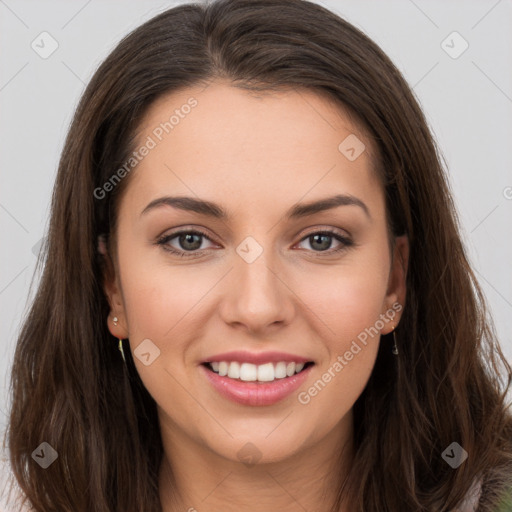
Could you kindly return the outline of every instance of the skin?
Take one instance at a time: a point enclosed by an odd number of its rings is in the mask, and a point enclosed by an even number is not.
[[[349,349],[353,340],[397,303],[405,305],[408,238],[397,237],[392,259],[386,224],[384,191],[372,167],[371,143],[340,107],[312,91],[291,91],[258,95],[232,87],[227,82],[214,82],[206,88],[194,87],[163,97],[152,105],[138,129],[139,144],[193,95],[199,104],[138,164],[121,199],[114,262],[116,276],[105,285],[111,308],[108,326],[114,337],[128,338],[132,352],[147,338],[160,349],[160,355],[147,367],[135,356],[134,361],[143,383],[157,403],[165,453],[160,474],[160,494],[164,511],[236,512],[327,510],[333,499],[334,475],[342,479],[352,464],[352,407],[367,383],[375,362],[380,336],[371,337],[365,347],[307,404],[298,403],[298,393],[311,387]],[[238,348],[256,352],[278,350],[300,355],[316,362],[307,381],[298,391],[274,405],[258,407],[236,404],[216,393],[198,367],[209,356]],[[165,195],[187,195],[219,203],[233,218],[222,220],[165,206],[140,214],[151,201]],[[283,216],[291,206],[328,197],[337,193],[352,194],[366,203],[371,219],[358,206],[346,205],[288,222]],[[154,241],[173,230],[201,228],[210,237],[195,240],[200,258],[174,256]],[[355,161],[349,161],[337,147],[351,133],[365,143],[366,149]],[[235,249],[249,235],[264,249],[258,258],[250,264],[239,256]],[[309,236],[327,228],[353,240],[356,244],[334,253],[343,244],[332,238],[315,243]],[[236,454],[248,441],[256,447],[260,458],[256,465],[246,466]],[[386,335],[399,323],[401,311],[380,330]],[[176,237],[166,244],[186,253],[188,247]],[[169,466],[174,475],[177,492],[173,496]]]

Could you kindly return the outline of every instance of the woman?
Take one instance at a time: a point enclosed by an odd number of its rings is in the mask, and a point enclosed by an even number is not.
[[[319,5],[299,0],[224,0],[205,5],[184,5],[165,11],[127,36],[98,69],[81,99],[63,151],[54,193],[44,275],[18,341],[12,375],[12,407],[8,433],[11,464],[19,486],[36,511],[279,511],[312,510],[325,512],[503,510],[512,482],[512,419],[504,401],[512,373],[500,350],[481,293],[464,251],[446,177],[425,119],[409,87],[386,55],[360,31]]]

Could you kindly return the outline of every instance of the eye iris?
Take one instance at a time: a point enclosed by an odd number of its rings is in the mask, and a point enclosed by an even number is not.
[[[322,250],[320,251],[329,249],[331,240],[331,236],[326,234],[315,234],[310,237],[310,240],[313,240],[312,245],[312,247],[315,247],[315,243],[321,238],[323,238],[325,243],[321,244],[320,243],[321,247],[316,247]]]
[[[195,250],[199,249],[201,245],[201,237],[202,235],[191,233],[186,233],[188,234],[184,234],[180,235],[179,240],[180,244],[184,249]],[[194,246],[194,242],[192,241],[195,236],[196,240],[196,246]],[[191,247],[186,245],[190,242],[193,246]]]

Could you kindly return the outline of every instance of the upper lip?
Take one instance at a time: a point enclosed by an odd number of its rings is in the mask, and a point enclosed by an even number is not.
[[[230,362],[234,361],[251,363],[257,365],[264,364],[270,362],[289,362],[306,363],[312,360],[300,356],[284,352],[270,351],[257,353],[253,353],[248,351],[242,351],[232,351],[215,355],[210,357],[202,362],[219,362],[223,361]]]

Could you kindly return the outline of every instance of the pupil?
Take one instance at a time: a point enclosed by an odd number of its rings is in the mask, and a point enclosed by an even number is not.
[[[330,244],[330,235],[320,234],[316,234],[318,235],[313,235],[314,242],[316,242],[319,238],[323,237],[324,238],[324,242],[327,238],[327,243],[324,243],[322,247],[320,247],[320,250],[325,250],[329,248]]]
[[[180,242],[184,248],[187,248],[191,250],[197,249],[201,246],[200,239],[200,235],[194,234],[189,234],[191,233],[183,235],[180,237]],[[193,246],[194,245],[193,240],[194,237],[196,237],[196,247],[192,246],[192,247],[186,245],[190,242]],[[197,244],[198,239],[199,240],[199,244]]]

